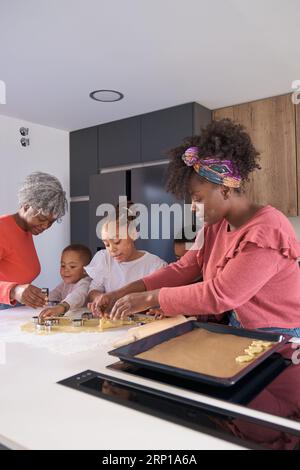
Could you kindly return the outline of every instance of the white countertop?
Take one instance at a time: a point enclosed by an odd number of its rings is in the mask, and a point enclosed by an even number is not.
[[[5,361],[0,366],[0,443],[12,449],[103,449],[107,450],[120,449],[238,449],[238,446],[153,416],[59,385],[55,382],[89,369],[128,379],[128,375],[105,369],[106,365],[117,361],[106,353],[110,348],[107,339],[108,331],[105,335],[105,346],[99,350],[79,352],[67,355],[58,354],[43,347],[36,347],[22,342],[22,336],[29,333],[22,333],[17,342],[9,342],[5,344]],[[2,321],[10,325],[12,332],[32,317],[34,310],[24,307],[0,311],[0,330]],[[145,379],[135,379],[140,383],[144,383],[173,393],[175,388]],[[185,391],[183,395],[195,399],[196,393]],[[265,416],[263,413],[247,410],[250,415]],[[231,408],[239,411],[239,405],[226,405],[226,409]],[[207,398],[207,402],[220,405],[220,401]]]

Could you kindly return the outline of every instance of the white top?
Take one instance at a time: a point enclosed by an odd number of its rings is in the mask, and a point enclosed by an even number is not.
[[[103,292],[110,292],[120,288],[129,283],[138,280],[167,265],[167,263],[157,256],[146,251],[145,250],[143,256],[133,261],[123,262],[117,262],[109,253],[106,249],[96,253],[89,265],[84,268],[87,273],[92,279],[90,286],[89,291],[96,290]]]
[[[88,276],[83,277],[85,278],[80,279],[77,283],[73,283],[69,284],[62,282],[52,290],[50,291],[49,296],[49,301],[56,301],[60,302],[65,301],[70,305],[70,310],[82,307],[86,304],[87,297],[91,280]]]

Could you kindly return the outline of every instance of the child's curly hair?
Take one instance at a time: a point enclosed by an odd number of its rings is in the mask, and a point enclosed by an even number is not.
[[[224,159],[231,160],[239,171],[243,183],[249,180],[249,174],[256,169],[261,168],[258,162],[259,158],[259,153],[253,145],[250,136],[245,130],[244,126],[235,123],[229,119],[223,119],[219,121],[213,121],[202,131],[201,135],[188,137],[183,140],[183,144],[170,150],[168,154],[171,158],[168,169],[167,175],[167,190],[179,198],[183,198],[187,191],[190,178],[195,172],[193,168],[186,165],[181,158],[187,148],[195,146],[199,148],[199,155],[206,158],[213,157]],[[241,192],[239,188],[234,191]]]

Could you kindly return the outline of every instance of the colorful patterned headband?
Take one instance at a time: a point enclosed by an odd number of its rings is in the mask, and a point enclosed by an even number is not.
[[[192,166],[198,175],[213,183],[223,185],[228,187],[237,188],[241,187],[241,177],[237,170],[234,167],[233,163],[229,160],[222,160],[215,158],[200,158],[198,154],[198,147],[189,147],[182,156],[182,159],[187,166]]]

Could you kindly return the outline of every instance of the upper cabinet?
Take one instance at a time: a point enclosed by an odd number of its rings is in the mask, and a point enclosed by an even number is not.
[[[83,244],[89,247],[89,201],[84,201],[74,202],[70,201],[70,221],[71,243],[74,244]]]
[[[92,127],[70,132],[70,165],[71,197],[85,196],[89,195],[89,177],[94,174],[100,173],[101,170],[135,166],[168,158],[166,152],[171,148],[180,144],[183,138],[200,133],[202,127],[206,126],[211,120],[211,111],[195,102],[169,108]]]
[[[211,111],[196,103],[189,103],[177,106],[145,114],[141,116],[141,162],[148,162],[160,160],[168,158],[166,154],[169,149],[178,145],[183,138],[199,133],[201,128],[206,126],[211,120]]]
[[[140,117],[133,117],[131,118],[123,119],[98,126],[98,135],[99,141],[98,149],[99,167],[102,168],[135,164],[140,162]]]
[[[153,162],[167,158],[166,153],[167,150],[179,144],[183,138],[200,132],[201,128],[206,126],[211,120],[211,111],[204,107],[196,103],[189,103],[177,106],[157,111],[134,117],[103,124],[98,127],[98,166],[102,169],[114,167],[139,164],[149,162]]]
[[[90,187],[89,194],[90,198],[89,205],[89,246],[93,253],[100,249],[104,248],[104,245],[101,239],[101,235],[99,232],[98,224],[103,217],[109,215],[105,212],[109,210],[108,204],[115,206],[119,201],[119,196],[126,196],[126,171],[116,171],[106,174],[92,175],[90,178]],[[102,203],[104,206],[100,207]]]
[[[89,176],[97,173],[98,164],[97,155],[98,142],[97,130],[97,126],[70,132],[70,193],[71,197],[77,196],[87,196],[89,193]]]
[[[261,204],[270,204],[280,210],[288,216],[296,216],[298,203],[297,186],[297,175],[295,125],[295,108],[289,95],[279,96],[224,108],[214,111],[213,116],[217,120],[227,117],[232,119],[236,122],[244,125],[252,140],[255,147],[260,153],[260,164],[262,169],[254,172],[251,176],[247,191],[252,201]]]

